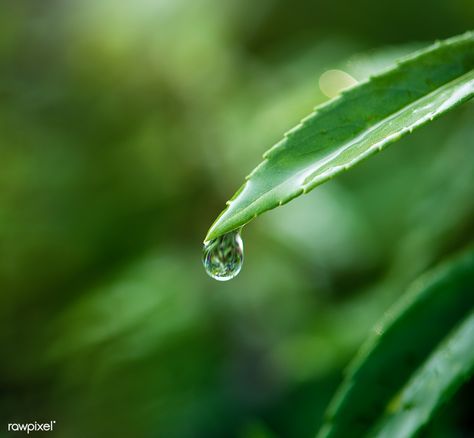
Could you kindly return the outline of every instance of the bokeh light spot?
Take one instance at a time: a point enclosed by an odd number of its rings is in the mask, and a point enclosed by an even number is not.
[[[319,86],[323,94],[330,98],[337,96],[342,91],[347,88],[351,87],[357,84],[357,80],[347,73],[341,70],[331,69],[333,70],[328,70],[321,75],[319,81]]]

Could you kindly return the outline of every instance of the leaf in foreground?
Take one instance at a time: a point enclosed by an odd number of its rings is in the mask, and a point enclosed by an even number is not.
[[[205,239],[206,242],[244,225],[257,216],[268,210],[288,202],[354,165],[369,156],[470,98],[474,95],[474,32],[470,32],[436,44],[407,58],[392,68],[347,91],[317,109],[294,128],[285,134],[284,138],[264,155],[264,160],[247,178],[245,183],[228,203],[228,207],[224,210],[211,227]]]

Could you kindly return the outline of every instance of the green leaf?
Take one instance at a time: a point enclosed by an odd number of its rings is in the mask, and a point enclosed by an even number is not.
[[[244,225],[257,216],[268,210],[286,203],[352,166],[417,128],[472,97],[474,93],[474,32],[468,33],[436,44],[407,58],[394,67],[345,92],[338,97],[318,108],[298,125],[287,133],[284,138],[264,155],[264,161],[248,176],[245,184],[240,188],[208,231],[205,242]]]
[[[474,306],[474,250],[470,250],[449,263],[420,278],[376,327],[372,335],[349,368],[345,379],[328,410],[324,424],[318,436],[322,438],[335,438],[351,436],[365,436],[374,426],[392,399],[448,333],[471,312]]]
[[[389,407],[389,414],[380,422],[372,436],[379,438],[410,437],[417,433],[421,427],[427,423],[442,403],[446,402],[474,371],[474,311],[469,316],[442,344],[405,387],[401,393]]]

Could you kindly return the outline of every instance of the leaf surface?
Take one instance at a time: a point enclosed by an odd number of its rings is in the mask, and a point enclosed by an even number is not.
[[[288,202],[354,165],[410,132],[474,96],[474,32],[469,32],[436,44],[407,58],[388,70],[344,92],[339,96],[318,108],[293,129],[286,133],[283,139],[264,154],[264,160],[252,172],[208,231],[205,242],[244,225],[266,211]]]

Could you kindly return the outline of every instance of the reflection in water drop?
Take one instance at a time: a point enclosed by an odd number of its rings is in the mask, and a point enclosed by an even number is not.
[[[243,250],[243,243],[239,231],[232,231],[205,244],[203,248],[203,263],[208,275],[219,281],[227,281],[237,276],[241,269],[244,257]]]

